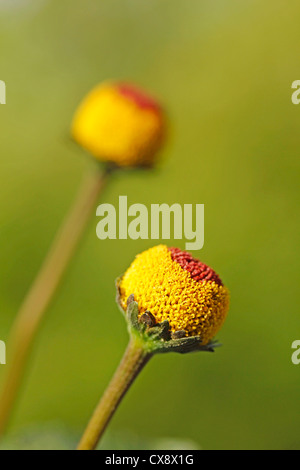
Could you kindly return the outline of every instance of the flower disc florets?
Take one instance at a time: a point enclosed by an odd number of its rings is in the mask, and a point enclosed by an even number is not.
[[[139,317],[149,310],[159,324],[165,320],[169,322],[171,332],[176,332],[184,330],[186,336],[200,336],[202,345],[208,344],[221,327],[226,317],[229,307],[229,293],[219,277],[211,268],[195,259],[188,253],[175,248],[170,249],[164,245],[158,245],[138,255],[119,282],[120,301],[122,306],[126,310],[128,296],[133,294],[139,309]]]

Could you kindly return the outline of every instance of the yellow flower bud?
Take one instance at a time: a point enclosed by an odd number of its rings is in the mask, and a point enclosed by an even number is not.
[[[146,312],[150,312],[158,323],[168,320],[171,332],[185,332],[185,337],[200,336],[202,345],[208,344],[221,327],[226,317],[229,307],[229,291],[222,283],[219,277],[210,267],[195,259],[188,253],[175,248],[170,249],[164,245],[158,245],[138,255],[121,279],[119,285],[120,302],[125,311],[128,297],[133,294],[139,309],[139,319]]]
[[[126,83],[111,83],[107,82],[96,86],[83,100],[76,112],[72,124],[71,132],[74,140],[91,153],[96,159],[112,163],[122,167],[131,166],[129,167],[151,166],[154,162],[158,151],[161,147],[164,139],[164,117],[160,106],[155,100],[134,86]]]

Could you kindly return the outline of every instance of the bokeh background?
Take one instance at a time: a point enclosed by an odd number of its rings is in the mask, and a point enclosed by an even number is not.
[[[214,354],[166,355],[153,358],[123,402],[112,422],[101,448],[124,449],[160,446],[211,449],[299,449],[300,367],[291,363],[291,343],[300,336],[299,307],[299,137],[300,108],[291,103],[291,83],[299,78],[299,1],[219,0],[110,0],[94,1],[0,0],[0,79],[7,83],[7,104],[0,107],[0,312],[0,339],[6,340],[16,312],[75,193],[88,162],[86,155],[69,140],[69,126],[73,111],[84,94],[99,81],[110,78],[131,80],[151,91],[164,102],[172,128],[161,166],[153,172],[130,172],[125,175],[117,174],[101,200],[118,205],[118,195],[128,195],[128,203],[205,203],[205,245],[201,251],[193,254],[215,267],[231,290],[231,310],[225,325],[218,336],[224,346]],[[48,312],[33,352],[25,383],[6,439],[1,446],[7,448],[72,448],[119,361],[127,342],[127,333],[123,319],[114,303],[114,279],[125,270],[136,254],[156,243],[149,240],[98,240],[95,231],[97,220],[95,216],[57,296]],[[0,381],[5,367],[0,365]],[[175,244],[184,249],[184,241]]]

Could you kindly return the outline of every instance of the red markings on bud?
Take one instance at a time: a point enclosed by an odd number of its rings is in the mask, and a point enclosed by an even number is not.
[[[177,262],[183,269],[189,272],[191,276],[194,280],[199,282],[204,281],[209,281],[214,282],[220,286],[224,285],[221,280],[214,270],[205,264],[198,260],[194,258],[187,252],[181,250],[177,248],[168,248],[171,253],[172,260]]]
[[[130,99],[136,103],[140,108],[148,109],[152,109],[154,111],[162,111],[159,105],[155,99],[148,95],[137,87],[130,84],[125,83],[121,83],[117,85],[117,87],[120,93],[124,96]]]

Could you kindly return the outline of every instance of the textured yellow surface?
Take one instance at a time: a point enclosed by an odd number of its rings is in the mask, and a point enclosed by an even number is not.
[[[220,286],[214,282],[206,281],[196,281],[192,279],[190,273],[184,270],[177,262],[172,260],[170,250],[164,245],[158,245],[138,255],[124,275],[120,284],[120,290],[122,306],[126,308],[126,300],[130,294],[134,294],[135,299],[138,303],[140,315],[149,309],[158,322],[169,320],[171,331],[185,330],[187,336],[201,335],[203,344],[207,344],[220,329],[226,317],[229,306],[229,292],[225,286]]]

